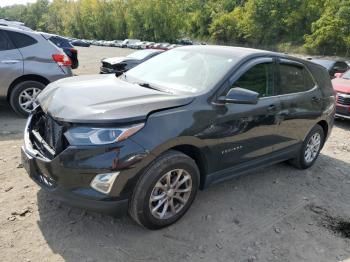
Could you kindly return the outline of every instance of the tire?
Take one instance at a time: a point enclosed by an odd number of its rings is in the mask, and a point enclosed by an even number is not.
[[[35,99],[35,98],[40,92],[42,90],[46,87],[43,83],[36,81],[28,80],[30,81],[24,81],[17,84],[13,89],[11,93],[9,101],[12,108],[17,114],[23,117],[27,117],[29,114],[31,109],[34,109],[29,104],[28,109],[29,110],[26,110],[22,107],[20,103],[20,99],[24,99],[23,102],[25,102],[27,98],[24,97],[20,98],[21,94],[25,94],[23,93],[26,92]]]
[[[314,126],[305,139],[300,150],[300,151],[297,156],[289,161],[293,166],[299,169],[306,169],[311,167],[315,162],[323,146],[325,137],[324,136],[324,132],[323,128],[319,125],[318,124]],[[307,153],[308,145],[311,141],[311,139],[316,136],[320,137],[319,138],[319,144],[318,148],[313,151],[314,152],[314,156],[308,159],[307,157]]]
[[[172,150],[165,153],[159,157],[144,171],[135,188],[133,195],[129,204],[129,215],[140,225],[153,230],[162,228],[170,225],[174,223],[184,215],[191,205],[197,193],[199,184],[200,177],[198,168],[194,160],[181,152]],[[164,189],[168,186],[167,179],[170,175],[171,184],[178,184],[176,178],[179,177],[178,181],[181,182],[188,179],[176,189],[176,186],[169,189]],[[150,209],[154,209],[166,199],[163,205],[156,210],[153,214]],[[166,194],[162,199],[151,201],[151,196],[156,198]],[[179,197],[185,199],[184,204],[178,200]],[[164,210],[166,214],[161,219],[161,216]],[[155,187],[157,183],[163,187]],[[187,191],[191,184],[191,191]],[[186,191],[186,193],[179,193],[179,191]],[[171,207],[171,201],[173,204]],[[167,209],[164,209],[166,205]]]

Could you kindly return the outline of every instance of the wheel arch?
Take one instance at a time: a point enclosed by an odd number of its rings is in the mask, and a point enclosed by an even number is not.
[[[41,83],[45,85],[49,84],[50,82],[49,80],[39,75],[31,74],[27,75],[23,75],[14,80],[11,84],[8,90],[7,95],[7,101],[9,101],[11,94],[15,86],[20,83],[26,81],[36,81]]]
[[[180,152],[186,155],[194,160],[199,170],[200,174],[200,189],[204,188],[207,171],[208,170],[206,158],[205,154],[202,151],[199,147],[189,144],[181,144],[168,149],[167,151],[170,150],[175,150]]]
[[[321,146],[322,149],[327,139],[329,132],[329,126],[327,122],[328,121],[322,120],[317,123],[317,124],[321,126],[323,130],[324,134],[324,140],[322,145]]]

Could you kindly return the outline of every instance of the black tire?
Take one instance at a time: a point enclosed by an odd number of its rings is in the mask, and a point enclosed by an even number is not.
[[[291,164],[295,167],[299,169],[305,169],[309,168],[314,164],[317,159],[320,152],[323,146],[325,138],[324,136],[324,132],[323,128],[319,125],[317,123],[312,129],[306,137],[298,154],[295,158],[290,160],[289,163]],[[305,158],[305,152],[307,148],[308,143],[311,137],[317,133],[320,135],[320,146],[317,153],[315,158],[310,162],[307,162]]]
[[[20,106],[19,98],[20,94],[27,89],[30,90],[28,89],[34,88],[42,90],[45,88],[45,84],[42,83],[37,81],[31,80],[27,80],[29,81],[24,81],[17,84],[13,89],[11,93],[9,101],[11,106],[15,112],[19,115],[23,117],[27,117],[30,113],[26,111]]]
[[[153,162],[150,165],[143,173],[136,186],[131,200],[129,204],[129,215],[140,225],[153,230],[162,228],[171,225],[182,217],[190,207],[197,193],[199,184],[200,176],[198,168],[194,160],[186,155],[180,152],[174,150],[170,150],[160,156]],[[166,219],[165,218],[161,219],[157,218],[151,213],[149,201],[155,185],[163,176],[174,169],[182,169],[186,171],[186,175],[190,175],[192,182],[192,189],[186,203],[175,215]]]

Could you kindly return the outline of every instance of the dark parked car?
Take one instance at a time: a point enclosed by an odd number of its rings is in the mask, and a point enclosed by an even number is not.
[[[193,45],[193,41],[189,39],[181,39],[176,42],[180,45]]]
[[[148,49],[147,50],[143,50],[135,52],[125,57],[119,57],[107,58],[102,60],[102,65],[100,69],[100,73],[103,74],[115,73],[115,74],[119,75],[129,70],[139,64],[163,52],[162,50]]]
[[[58,47],[62,49],[70,59],[72,63],[72,64],[71,68],[74,69],[78,68],[79,64],[78,59],[78,53],[76,49],[73,46],[68,39],[58,35],[56,35],[45,33],[41,33],[45,38],[49,40],[53,43]]]
[[[145,227],[155,229],[170,225],[184,215],[191,205],[199,188],[235,177],[248,171],[288,160],[297,168],[306,169],[313,165],[332,129],[335,111],[335,98],[328,72],[322,67],[313,63],[273,52],[242,48],[211,46],[178,47],[161,54],[139,65],[119,77],[114,75],[82,76],[54,82],[38,96],[38,106],[29,118],[26,126],[22,154],[23,164],[31,178],[43,188],[63,201],[78,206],[111,213],[128,209],[132,218]]]
[[[315,63],[319,64],[325,67],[329,73],[330,77],[333,78],[334,78],[336,73],[344,73],[350,69],[348,65],[345,61],[333,60],[315,59],[310,60]]]
[[[88,47],[90,47],[90,44],[82,40],[75,40],[71,41],[71,44],[75,46]]]

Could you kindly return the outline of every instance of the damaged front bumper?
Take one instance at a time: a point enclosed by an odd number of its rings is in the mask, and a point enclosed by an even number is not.
[[[144,168],[143,159],[147,157],[148,153],[140,146],[130,139],[114,144],[99,146],[68,146],[61,152],[52,158],[45,156],[41,149],[37,147],[38,141],[33,144],[32,116],[30,116],[27,122],[24,135],[24,145],[21,150],[22,160],[23,165],[30,177],[40,186],[51,194],[56,198],[71,205],[96,211],[112,214],[117,214],[124,213],[141,170]],[[114,182],[108,194],[101,193],[91,187],[91,182],[99,173],[120,172],[117,178]],[[42,145],[46,142],[42,140]]]

